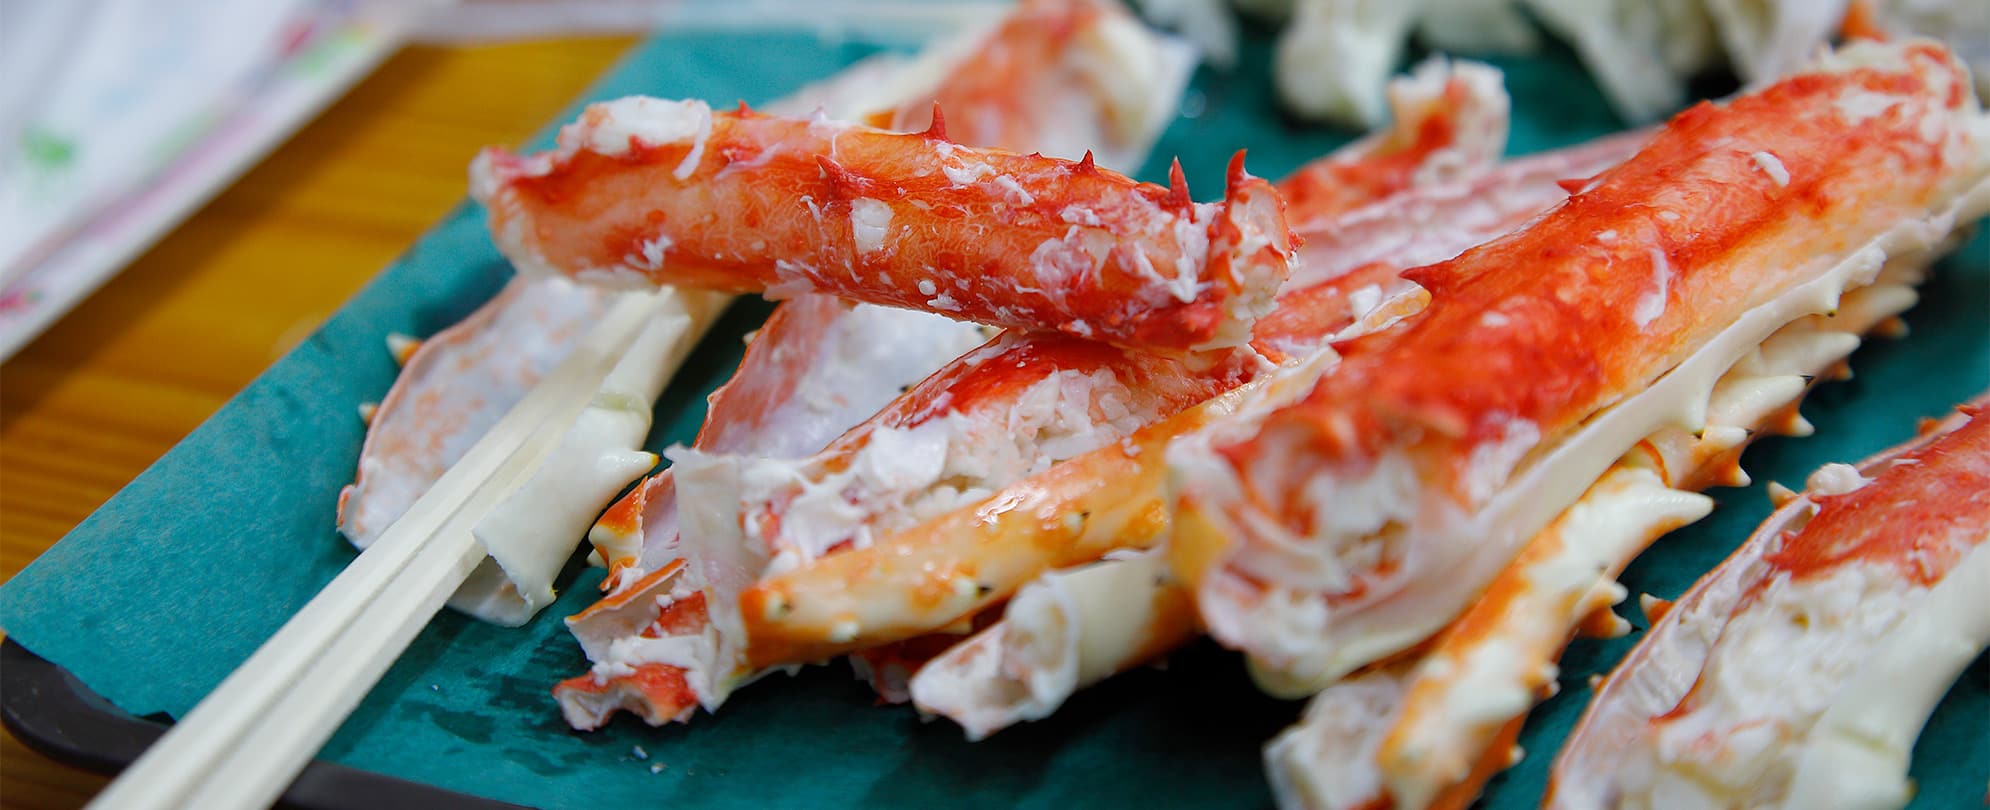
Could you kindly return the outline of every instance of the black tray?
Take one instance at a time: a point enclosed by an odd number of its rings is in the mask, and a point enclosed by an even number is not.
[[[0,643],[0,724],[28,746],[56,761],[98,773],[115,774],[131,763],[166,730],[169,719],[161,715],[143,718],[131,716],[96,694],[66,670],[38,656],[10,638]],[[278,801],[278,806],[301,810],[495,810],[523,807],[322,761],[311,761]]]

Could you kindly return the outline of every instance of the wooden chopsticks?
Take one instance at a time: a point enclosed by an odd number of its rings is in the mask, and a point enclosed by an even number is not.
[[[470,532],[480,518],[527,479],[577,419],[611,369],[643,330],[661,317],[672,320],[681,340],[695,335],[681,307],[663,315],[675,290],[624,293],[575,349],[372,544],[88,806],[94,808],[195,808],[218,810],[267,806],[274,801],[486,554]]]

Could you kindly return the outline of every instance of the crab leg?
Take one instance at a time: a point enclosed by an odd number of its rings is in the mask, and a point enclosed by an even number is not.
[[[492,210],[492,232],[505,253],[528,272],[640,283],[671,283],[784,297],[814,292],[999,325],[1052,329],[1127,345],[1178,350],[1242,345],[1287,273],[1289,239],[1276,192],[1233,160],[1223,201],[1195,205],[1177,172],[1172,188],[1142,184],[1092,164],[954,144],[937,124],[924,134],[902,134],[820,118],[807,120],[708,109],[703,102],[629,98],[594,106],[561,132],[560,150],[527,158],[488,150],[473,165],[473,193]]]
[[[1547,804],[1554,807],[1627,806],[1901,806],[1911,795],[1905,772],[1913,739],[1951,681],[1990,641],[1990,614],[1983,597],[1990,578],[1990,419],[1981,416],[1982,399],[1929,435],[1855,466],[1828,464],[1811,477],[1807,492],[1779,508],[1741,548],[1670,607],[1596,694],[1556,763]]]
[[[1929,254],[1896,258],[1872,285],[1848,292],[1834,317],[1813,316],[1787,326],[1723,376],[1709,399],[1707,427],[1697,436],[1669,427],[1639,444],[1547,529],[1535,537],[1465,613],[1419,655],[1391,662],[1328,687],[1315,697],[1304,721],[1266,746],[1266,762],[1283,807],[1447,807],[1470,802],[1485,779],[1510,764],[1509,746],[1499,742],[1541,695],[1553,688],[1554,662],[1569,637],[1594,617],[1610,617],[1607,609],[1624,595],[1613,578],[1657,536],[1704,514],[1709,502],[1692,491],[1715,483],[1739,485],[1747,482],[1734,462],[1749,439],[1764,432],[1807,433],[1794,405],[1811,380],[1827,376],[1859,342],[1857,335],[1881,326],[1915,300],[1911,285],[1922,278]],[[1341,719],[1357,715],[1371,718],[1355,729]]]
[[[1354,670],[1417,644],[1456,617],[1530,539],[1638,441],[1666,426],[1702,427],[1709,390],[1727,368],[1789,322],[1835,307],[1843,290],[1869,284],[1888,254],[1926,250],[1990,203],[1990,145],[1962,73],[1939,45],[1912,43],[1895,46],[1850,45],[1813,71],[1718,107],[1703,105],[1676,117],[1645,149],[1524,230],[1408,276],[1430,287],[1431,305],[1401,325],[1349,343],[1342,363],[1299,404],[1247,414],[1170,454],[1183,488],[1176,538],[1187,556],[1220,564],[1195,576],[1198,607],[1213,636],[1250,654],[1261,685],[1281,695],[1308,695]]]

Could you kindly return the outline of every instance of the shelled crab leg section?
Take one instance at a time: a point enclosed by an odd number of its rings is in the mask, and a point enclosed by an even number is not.
[[[1261,687],[1299,697],[1421,642],[1456,617],[1534,535],[1641,440],[1667,426],[1701,429],[1709,390],[1727,369],[1787,323],[1835,307],[1843,290],[1870,284],[1888,254],[1927,250],[1990,204],[1990,144],[1961,70],[1940,46],[1919,42],[1884,46],[1859,43],[1825,57],[1819,68],[1717,107],[1703,104],[1676,117],[1644,149],[1523,230],[1407,276],[1429,289],[1432,304],[1399,325],[1343,345],[1344,360],[1295,406],[1241,413],[1200,440],[1179,442],[1169,456],[1185,495],[1177,502],[1176,555],[1215,567],[1189,572],[1201,617],[1217,640],[1247,652]]]
[[[1300,725],[1283,733],[1266,748],[1267,769],[1283,807],[1448,807],[1469,804],[1487,778],[1511,764],[1510,736],[1537,698],[1554,690],[1555,662],[1568,639],[1624,596],[1614,577],[1655,538],[1704,514],[1709,502],[1690,492],[1713,484],[1740,485],[1748,481],[1735,462],[1750,439],[1766,433],[1807,434],[1810,427],[1797,415],[1796,404],[1813,380],[1830,377],[1859,343],[1858,335],[1881,328],[1911,304],[1932,254],[1909,254],[1893,259],[1872,285],[1846,292],[1835,314],[1811,316],[1786,326],[1728,371],[1710,393],[1706,425],[1697,436],[1674,426],[1657,432],[1624,456],[1586,494],[1529,543],[1468,610],[1419,654],[1373,668],[1320,691]],[[1351,727],[1350,717],[1368,718]]]
[[[1210,349],[1242,345],[1287,274],[1291,244],[1276,191],[1232,160],[1223,201],[1197,205],[1177,172],[1171,187],[1142,184],[1093,164],[953,144],[938,125],[924,133],[902,134],[821,118],[802,120],[741,111],[713,112],[702,102],[631,98],[590,106],[578,122],[562,129],[558,150],[530,157],[486,150],[473,165],[473,193],[492,211],[492,229],[499,246],[522,270],[619,283],[665,283],[785,297],[815,292],[997,325],[1049,329],[1126,345],[1171,350]]]
[[[1983,601],[1990,576],[1990,424],[1982,399],[1919,439],[1856,465],[1828,464],[1811,477],[1806,492],[1782,506],[1728,559],[1673,604],[1599,689],[1556,762],[1546,805],[1551,807],[1656,806],[1899,807],[1912,796],[1906,773],[1912,742],[1951,682],[1990,642],[1990,612]]]

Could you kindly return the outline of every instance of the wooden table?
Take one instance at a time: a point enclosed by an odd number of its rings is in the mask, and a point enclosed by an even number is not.
[[[455,48],[411,47],[391,58],[369,79],[6,364],[0,366],[0,581],[11,577],[192,430],[263,369],[302,339],[463,196],[467,163],[483,144],[515,144],[551,120],[631,44],[625,37]],[[0,734],[0,808],[77,808],[102,786],[103,778],[58,765]]]

